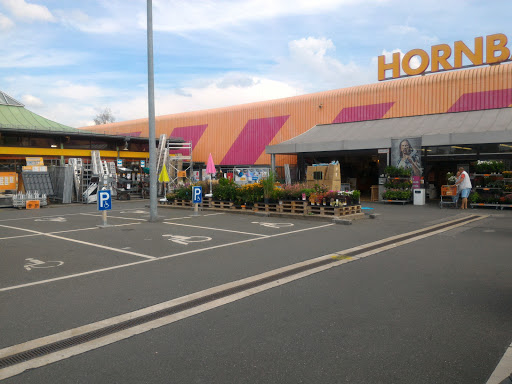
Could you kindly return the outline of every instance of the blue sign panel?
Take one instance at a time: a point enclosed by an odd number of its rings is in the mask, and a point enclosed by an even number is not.
[[[111,195],[111,191],[109,190],[101,190],[97,192],[98,210],[100,211],[111,210],[112,204]]]
[[[140,166],[143,167],[145,167],[145,160],[141,160],[140,162]]]
[[[194,186],[193,188],[192,186],[193,203],[202,203],[202,187],[200,186]]]
[[[122,167],[123,163],[122,164],[122,159],[117,159],[117,165],[118,167]]]

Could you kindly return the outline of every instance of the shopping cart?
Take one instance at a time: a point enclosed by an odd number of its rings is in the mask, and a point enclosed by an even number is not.
[[[441,187],[441,193],[440,208],[442,208],[444,204],[445,205],[453,205],[456,209],[457,205],[458,199],[454,199],[455,196],[457,196],[457,192],[458,188],[456,185],[444,185],[442,186]]]

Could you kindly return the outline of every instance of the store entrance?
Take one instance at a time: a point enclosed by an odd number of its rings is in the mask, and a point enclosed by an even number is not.
[[[430,198],[438,198],[440,195],[442,185],[448,184],[446,176],[448,172],[455,174],[460,166],[463,166],[468,173],[471,172],[470,165],[476,161],[476,157],[464,157],[459,157],[441,158],[429,157],[425,164],[424,174],[425,186],[428,190],[433,190],[435,191]]]
[[[378,185],[379,175],[384,173],[384,169],[387,165],[387,154],[379,154],[377,149],[365,150],[344,151],[328,153],[304,154],[304,165],[306,169],[308,165],[323,163],[329,163],[336,160],[340,163],[341,179],[341,184],[350,184],[350,189],[356,189],[361,191],[361,196],[362,200],[369,200],[371,195],[371,187]]]

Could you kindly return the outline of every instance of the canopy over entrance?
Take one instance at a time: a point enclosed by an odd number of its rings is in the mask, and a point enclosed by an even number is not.
[[[266,154],[287,154],[316,152],[390,148],[392,139],[408,137],[422,137],[422,146],[438,146],[464,144],[512,142],[512,108],[504,108],[474,111],[438,114],[374,120],[348,123],[317,125],[297,137],[278,144],[266,147]]]

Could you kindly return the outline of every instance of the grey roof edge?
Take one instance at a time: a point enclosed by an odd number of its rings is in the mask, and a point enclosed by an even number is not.
[[[305,132],[293,138],[278,144],[266,146],[265,153],[270,154],[285,154],[365,149],[390,148],[392,138],[411,137],[422,137],[422,146],[429,146],[467,144],[512,142],[512,107],[505,108],[423,115],[345,123],[327,124],[317,124]],[[400,123],[395,126],[402,126],[409,122],[417,124],[423,132],[410,133],[412,135],[389,132],[387,137],[372,137],[363,140],[359,139],[351,140],[338,135],[339,140],[308,141],[308,136],[318,138],[318,130],[327,127],[350,130],[348,128],[361,127],[370,122],[372,126],[381,124],[388,127],[395,122]],[[492,117],[491,122],[486,128],[494,128],[495,130],[490,129],[477,131],[457,132],[443,132],[435,125],[442,124],[453,127],[453,117],[462,122],[456,122],[455,127],[468,126],[467,129],[482,128],[478,126],[487,116]],[[473,125],[468,124],[473,116],[475,120]]]
[[[31,134],[45,136],[47,135],[52,136],[72,136],[82,138],[88,138],[86,137],[95,138],[120,139],[128,141],[140,141],[142,142],[150,140],[148,137],[139,137],[127,135],[113,135],[94,132],[83,130],[77,130],[77,132],[71,131],[62,131],[55,129],[48,130],[42,129],[13,128],[0,127],[0,132],[5,133],[12,133]],[[168,138],[174,142],[184,142],[184,139],[180,138],[172,138]]]

